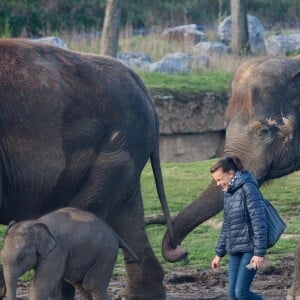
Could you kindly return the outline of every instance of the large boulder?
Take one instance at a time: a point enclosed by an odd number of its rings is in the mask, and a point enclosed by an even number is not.
[[[122,52],[118,53],[117,58],[117,59],[123,63],[127,66],[133,69],[137,69],[145,71],[149,70],[149,68],[152,62],[151,57],[146,54],[142,52],[137,52],[139,51],[135,52]]]
[[[259,19],[254,16],[248,14],[247,16],[249,37],[250,49],[250,50],[252,54],[258,54],[263,51],[264,51],[264,40],[265,30],[262,24],[259,20]],[[227,45],[230,45],[232,38],[232,20],[231,16],[230,16],[226,18],[219,24],[218,29],[218,35],[220,40]]]
[[[168,54],[163,58],[161,60],[151,64],[149,70],[153,72],[163,72],[171,74],[189,72],[194,69],[204,68],[202,69],[206,69],[209,65],[209,61],[208,57],[195,56],[189,53],[179,52],[173,53]]]
[[[195,24],[191,24],[187,25],[183,25],[165,29],[162,33],[162,37],[169,40],[173,40],[185,42],[190,41],[195,44],[196,44],[201,41],[205,41],[208,39],[204,32],[200,30],[199,26]]]
[[[198,55],[203,56],[225,55],[229,54],[230,50],[230,49],[228,46],[221,42],[217,41],[213,41],[209,42],[201,42],[194,46],[193,51],[193,53]]]
[[[275,55],[273,56],[292,54],[299,54],[300,52],[300,34],[291,34],[289,35],[276,35],[270,36],[266,38],[265,43],[266,53],[269,55]]]

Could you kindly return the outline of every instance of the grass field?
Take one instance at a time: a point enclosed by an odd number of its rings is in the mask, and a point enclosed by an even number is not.
[[[296,172],[287,176],[267,182],[261,189],[264,196],[271,201],[281,214],[287,223],[287,227],[285,233],[276,245],[268,250],[267,258],[275,265],[280,263],[281,259],[285,256],[293,254],[300,236],[300,198],[299,194],[300,182],[300,172]],[[173,264],[164,261],[161,254],[161,241],[166,228],[162,225],[153,225],[147,226],[147,230],[149,239],[158,258],[166,271],[170,270],[175,267],[187,263],[189,267],[197,269],[205,269],[210,267],[211,260],[214,255],[214,248],[218,238],[219,232],[219,227],[222,220],[222,212],[217,215],[208,221],[194,229],[186,238],[182,244],[189,252],[188,262],[184,261]],[[200,192],[204,190],[210,181],[210,177],[209,168],[215,160],[209,160],[205,161],[188,163],[166,163],[162,165],[165,187],[171,214],[176,214],[196,197]],[[149,216],[157,214],[162,214],[158,198],[157,198],[152,171],[150,165],[146,165],[142,175],[142,191],[144,199],[145,215]],[[114,271],[117,273],[125,271],[120,257]]]

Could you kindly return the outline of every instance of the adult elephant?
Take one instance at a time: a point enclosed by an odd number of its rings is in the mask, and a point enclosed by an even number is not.
[[[227,125],[224,155],[235,155],[239,157],[245,167],[253,172],[261,184],[270,179],[277,178],[283,176],[300,169],[300,56],[293,58],[263,58],[251,60],[241,65],[236,72],[231,85],[231,94],[226,113]],[[203,193],[188,206],[180,212],[173,222],[175,238],[180,243],[188,233],[197,226],[223,209],[223,194],[213,181]],[[163,240],[163,255],[167,261],[177,261],[188,254],[183,251],[178,251],[170,246],[168,231]],[[300,290],[297,295],[300,297]]]
[[[116,60],[105,57],[77,53],[21,39],[0,40],[0,201],[0,224],[6,224],[12,220],[19,221],[38,217],[59,207],[72,206],[92,212],[109,223],[139,258],[138,263],[127,263],[128,282],[124,294],[130,299],[165,299],[165,292],[163,286],[163,271],[151,248],[145,230],[143,206],[140,185],[140,176],[146,162],[150,158],[156,182],[157,190],[165,213],[169,219],[169,213],[164,193],[159,157],[159,123],[153,104],[143,83],[135,73]],[[64,289],[64,299],[73,299],[74,290]],[[125,252],[125,260],[131,260]]]

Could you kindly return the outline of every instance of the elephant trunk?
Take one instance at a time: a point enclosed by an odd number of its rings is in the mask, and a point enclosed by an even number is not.
[[[17,277],[12,276],[10,277],[5,276],[6,290],[6,295],[5,299],[8,300],[17,300]]]
[[[205,221],[215,215],[223,209],[223,193],[217,185],[213,181],[203,193],[188,206],[179,213],[175,219],[173,223],[174,232],[175,238],[178,244],[197,226]],[[162,254],[165,260],[171,262],[175,262],[185,258],[188,254],[182,247],[178,246],[175,248],[172,247],[171,239],[168,230],[163,238],[162,245]]]

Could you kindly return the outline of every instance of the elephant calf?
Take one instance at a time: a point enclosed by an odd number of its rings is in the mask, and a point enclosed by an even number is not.
[[[110,226],[92,214],[75,208],[68,207],[57,210],[37,219],[19,222],[9,226],[4,239],[4,245],[1,253],[8,300],[16,300],[17,279],[31,268],[35,268],[35,274],[30,291],[30,299],[38,300],[45,299],[61,299],[61,286],[63,279],[74,285],[81,294],[83,299],[109,299],[107,289],[118,253],[119,245],[137,259],[128,247],[115,233]]]

